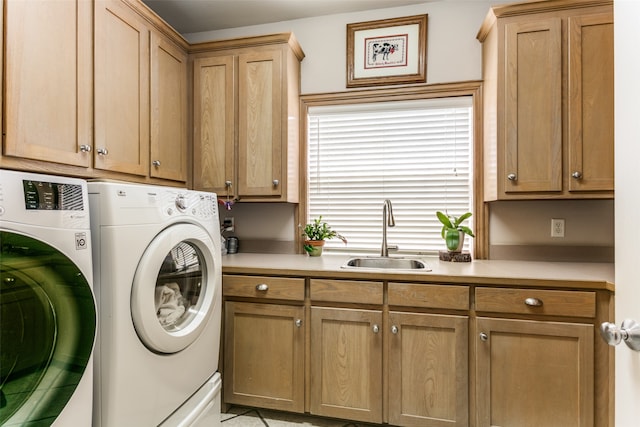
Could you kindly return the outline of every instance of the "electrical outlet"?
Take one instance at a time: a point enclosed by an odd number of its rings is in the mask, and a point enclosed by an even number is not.
[[[225,217],[223,220],[223,230],[233,232],[234,230],[234,218],[232,217]]]
[[[565,220],[563,219],[551,219],[551,237],[565,237]]]

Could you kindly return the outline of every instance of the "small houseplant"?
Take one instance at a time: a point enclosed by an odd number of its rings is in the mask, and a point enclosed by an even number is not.
[[[475,237],[471,229],[467,226],[462,225],[462,222],[472,216],[472,212],[467,212],[458,217],[438,211],[436,213],[438,218],[443,225],[441,232],[441,236],[445,241],[447,248],[449,252],[460,252],[463,246],[465,234]]]
[[[304,227],[302,236],[305,238],[304,249],[310,256],[319,256],[322,254],[322,250],[326,240],[334,238],[338,238],[346,244],[348,240],[332,229],[327,223],[322,221],[322,216],[319,217]]]

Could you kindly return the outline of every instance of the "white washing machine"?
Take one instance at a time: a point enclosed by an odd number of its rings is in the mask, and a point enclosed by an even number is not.
[[[51,425],[58,427],[90,426],[92,414],[92,352],[96,331],[96,309],[92,289],[92,265],[89,208],[86,182],[78,179],[4,170],[0,171],[0,426]]]
[[[220,376],[217,372],[221,329],[221,262],[217,198],[215,194],[165,187],[104,181],[88,182],[94,255],[94,283],[99,316],[99,324],[95,355],[94,414],[93,425],[102,427],[190,426],[205,418],[214,426],[219,424]]]

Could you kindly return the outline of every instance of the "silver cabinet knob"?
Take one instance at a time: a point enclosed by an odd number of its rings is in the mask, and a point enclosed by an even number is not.
[[[153,162],[152,160],[152,165],[158,167],[161,165],[161,161],[159,160],[154,160]]]
[[[232,185],[232,181],[228,180],[226,181],[225,182],[225,186],[227,187],[231,187]]]
[[[391,333],[395,335],[396,334],[400,331],[399,330],[397,326],[396,325],[392,325],[391,329]]]
[[[624,341],[625,344],[634,351],[640,351],[640,324],[636,321],[632,319],[625,319],[619,329],[614,323],[605,322],[600,325],[600,332],[601,336],[607,344],[614,346]]]
[[[578,179],[576,180],[582,179],[582,173],[578,171],[574,171],[571,175],[574,179]]]
[[[109,153],[108,152],[107,148],[98,148],[96,151],[98,155],[105,156]]]
[[[517,179],[517,175],[515,173],[511,173],[507,175],[507,179],[511,181],[516,181]]]
[[[90,145],[83,144],[79,146],[81,152],[85,152],[86,153],[91,152],[91,148],[92,149]]]
[[[298,328],[302,326],[302,320],[300,319],[296,319],[295,322],[295,326],[298,327]]]
[[[274,179],[273,182],[273,186],[276,187],[279,185],[279,181],[278,179]]]
[[[379,327],[377,324],[374,324],[372,328],[372,329],[375,334],[379,333],[380,328]]]
[[[526,304],[525,305],[533,307],[539,307],[543,306],[543,301],[537,298],[526,298],[524,302]]]
[[[268,285],[264,283],[263,283],[256,285],[256,290],[259,291],[265,292],[266,291],[269,289]]]
[[[482,331],[479,335],[480,340],[484,342],[488,341],[489,338],[487,334],[483,332]]]

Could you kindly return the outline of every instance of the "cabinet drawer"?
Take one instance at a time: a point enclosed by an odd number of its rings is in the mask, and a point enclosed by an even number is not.
[[[594,318],[596,311],[596,292],[567,291],[524,289],[490,288],[476,288],[475,295],[476,311],[483,311],[522,314],[540,314],[547,315],[583,317]]]
[[[390,282],[388,290],[388,304],[394,306],[402,306],[432,308],[450,309],[469,310],[469,290],[467,286],[460,286],[425,284],[397,283]]]
[[[312,301],[322,301],[369,304],[383,304],[383,282],[363,281],[335,280],[319,279],[311,279],[310,284],[310,297]]]
[[[285,300],[304,301],[304,289],[305,279],[301,278],[290,278],[255,276],[243,276],[223,275],[223,296],[227,297],[231,296]]]

